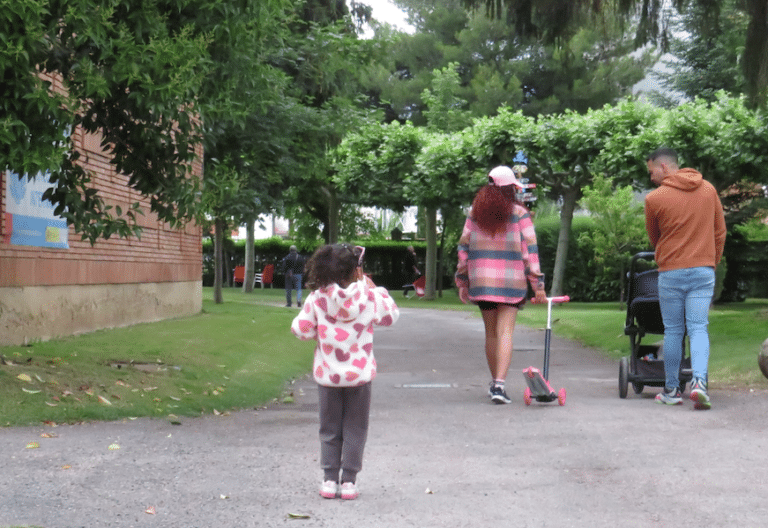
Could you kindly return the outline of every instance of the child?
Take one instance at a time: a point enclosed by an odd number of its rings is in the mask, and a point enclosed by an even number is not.
[[[362,466],[363,451],[367,436],[371,394],[371,382],[376,374],[376,362],[372,351],[373,325],[390,326],[399,318],[399,310],[385,288],[377,287],[362,271],[364,248],[341,244],[320,247],[307,263],[308,286],[312,291],[307,298],[301,311],[292,322],[291,332],[302,340],[317,339],[314,357],[313,373],[319,389],[321,464],[324,474],[319,494],[325,498],[335,498],[339,490],[339,474],[341,470],[341,485],[340,494],[342,499],[355,499],[358,495],[356,476]]]

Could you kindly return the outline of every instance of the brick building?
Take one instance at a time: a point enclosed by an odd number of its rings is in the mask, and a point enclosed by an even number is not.
[[[100,240],[92,247],[61,220],[43,212],[34,217],[36,207],[44,208],[50,204],[39,202],[40,187],[45,178],[19,182],[17,174],[0,172],[0,345],[23,344],[57,337],[199,313],[202,305],[202,256],[201,229],[193,223],[181,229],[171,229],[149,211],[149,200],[140,200],[145,216],[138,215],[138,221],[143,229],[142,238]],[[125,211],[140,196],[127,186],[127,178],[116,173],[101,149],[99,138],[74,131],[74,144],[80,151],[85,169],[93,173],[92,185],[97,187],[107,203],[121,206]],[[193,168],[196,175],[202,175],[202,149]],[[34,216],[27,216],[21,208],[27,205]]]

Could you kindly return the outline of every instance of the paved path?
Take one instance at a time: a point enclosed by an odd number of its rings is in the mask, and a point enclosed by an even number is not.
[[[621,401],[617,394],[617,364],[573,343],[554,338],[550,377],[555,388],[566,387],[568,398],[564,408],[554,403],[523,406],[520,368],[542,363],[543,331],[518,327],[508,388],[513,404],[493,406],[486,395],[488,376],[482,350],[482,322],[470,313],[405,309],[395,327],[377,330],[375,347],[380,373],[375,382],[370,434],[363,471],[359,474],[360,497],[357,501],[323,500],[316,491],[319,484],[316,389],[311,379],[294,384],[296,402],[262,410],[184,420],[179,427],[157,419],[71,426],[0,429],[0,526],[31,525],[52,528],[102,527],[225,528],[276,527],[618,527],[768,527],[768,434],[768,392],[712,391],[713,410],[693,412],[691,402],[673,408],[653,404],[654,388]],[[24,449],[29,441],[40,442],[40,449]],[[55,432],[58,438],[39,438],[44,431]]]

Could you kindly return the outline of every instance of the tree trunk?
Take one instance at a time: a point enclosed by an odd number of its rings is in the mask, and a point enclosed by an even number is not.
[[[563,206],[561,212],[560,227],[551,287],[550,296],[559,296],[563,294],[563,284],[569,244],[573,215],[578,197],[579,193],[579,188],[574,188],[566,191],[563,195]]]
[[[425,209],[426,216],[426,224],[425,228],[427,241],[427,247],[425,267],[425,279],[426,283],[425,292],[425,300],[435,300],[436,296],[436,291],[435,287],[436,281],[436,250],[437,246],[436,223],[437,209],[429,207]]]
[[[243,292],[247,293],[251,293],[253,289],[255,270],[255,250],[254,246],[255,238],[255,219],[250,216],[246,218],[246,235],[247,233],[245,249],[245,269],[243,287]]]
[[[747,0],[747,7],[750,20],[747,30],[743,59],[743,66],[745,77],[747,81],[747,91],[749,104],[753,108],[765,108],[768,97],[768,0]]]
[[[214,248],[215,261],[214,268],[214,301],[217,305],[223,303],[222,287],[224,269],[223,246],[224,231],[226,227],[225,222],[217,217],[215,221]]]
[[[339,228],[340,206],[337,194],[335,189],[326,187],[322,187],[322,192],[327,200],[327,208],[328,216],[326,230],[326,244],[336,244],[339,240]]]
[[[446,224],[447,220],[446,216],[442,214],[442,228],[440,240],[440,245],[438,254],[439,260],[437,268],[437,290],[439,299],[443,297],[443,278],[445,270],[445,236],[447,228]]]

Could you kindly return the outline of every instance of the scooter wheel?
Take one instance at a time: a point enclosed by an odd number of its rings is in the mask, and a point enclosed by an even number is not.
[[[566,390],[563,388],[561,388],[558,394],[558,402],[560,406],[564,406],[566,402]]]
[[[530,406],[532,402],[532,394],[530,388],[526,387],[525,391],[524,392],[524,402],[526,406]]]

